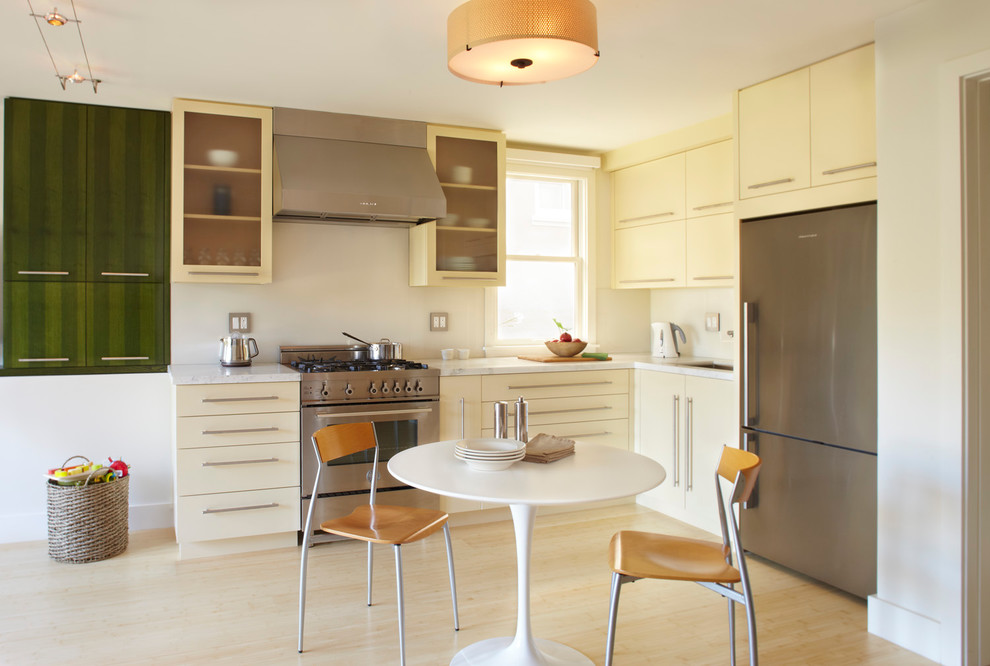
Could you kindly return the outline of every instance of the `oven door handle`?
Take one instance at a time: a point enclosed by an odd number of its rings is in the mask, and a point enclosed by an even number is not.
[[[432,409],[425,408],[425,409],[390,410],[357,412],[335,413],[320,413],[316,414],[316,418],[348,418],[358,416],[372,416],[395,415],[424,414],[432,413]]]

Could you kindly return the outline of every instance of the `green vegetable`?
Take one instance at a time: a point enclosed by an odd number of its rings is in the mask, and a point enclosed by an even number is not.
[[[592,352],[586,352],[581,354],[582,357],[587,358],[591,358],[599,360],[608,360],[608,353]]]

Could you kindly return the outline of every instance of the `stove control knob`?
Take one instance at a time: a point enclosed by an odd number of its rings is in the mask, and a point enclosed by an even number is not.
[[[386,380],[382,382],[381,390],[384,396],[390,393],[390,388]]]
[[[406,383],[405,388],[405,392],[408,393],[413,393],[414,389],[411,380],[407,380]]]
[[[417,380],[416,389],[415,389],[417,393],[421,393],[425,390],[422,384],[422,380]]]
[[[349,396],[354,394],[354,390],[350,384],[348,383],[344,389],[344,393]]]
[[[369,394],[374,395],[378,394],[378,389],[373,381],[370,385],[369,390]]]
[[[329,397],[330,393],[328,385],[328,381],[324,381],[322,386],[321,395],[324,397]]]
[[[402,392],[402,388],[399,381],[397,379],[394,383],[393,391],[395,394],[399,394]]]

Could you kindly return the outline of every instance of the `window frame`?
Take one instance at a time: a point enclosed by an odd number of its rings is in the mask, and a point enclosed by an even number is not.
[[[569,181],[575,183],[577,231],[573,240],[575,253],[574,257],[564,257],[506,254],[506,274],[513,259],[572,263],[576,264],[576,279],[579,291],[575,306],[576,318],[573,327],[589,345],[589,350],[595,349],[597,340],[595,309],[596,261],[594,240],[597,236],[597,223],[596,180],[600,162],[599,157],[509,148],[506,152],[506,181],[510,178]],[[498,338],[498,287],[485,288],[485,356],[507,356],[547,352],[541,341],[513,339],[504,341]],[[548,328],[548,336],[554,330]]]

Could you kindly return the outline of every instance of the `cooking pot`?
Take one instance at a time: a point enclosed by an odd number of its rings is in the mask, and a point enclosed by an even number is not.
[[[347,337],[367,345],[368,351],[368,356],[370,360],[389,360],[402,359],[402,347],[401,343],[392,342],[389,338],[383,338],[377,343],[369,343],[346,332],[341,333]]]
[[[246,366],[251,364],[251,359],[259,354],[259,350],[255,339],[230,336],[226,336],[220,339],[219,352],[220,362],[222,366]]]

